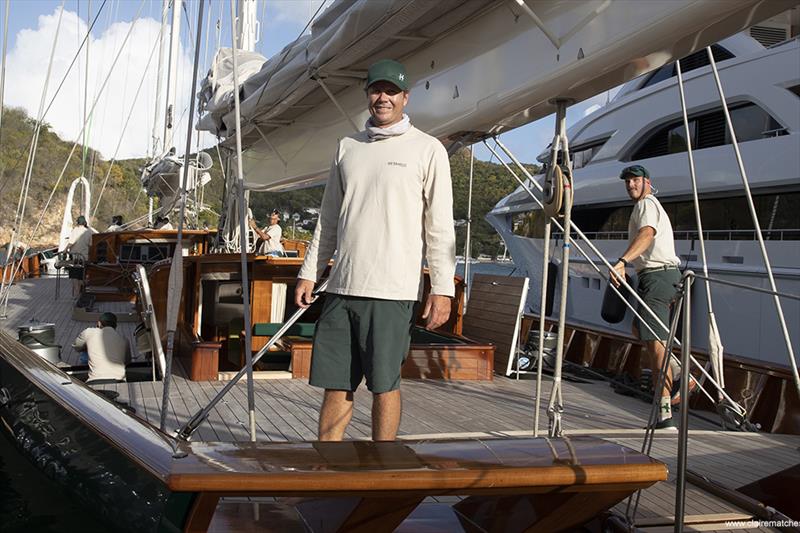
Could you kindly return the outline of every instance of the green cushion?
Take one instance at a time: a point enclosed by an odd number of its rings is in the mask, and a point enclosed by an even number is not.
[[[315,328],[315,323],[295,323],[289,328],[285,334],[287,336],[313,337]],[[259,323],[254,325],[253,334],[257,336],[274,336],[283,325],[279,323]]]
[[[442,335],[434,331],[430,331],[418,326],[415,326],[412,331],[411,338],[411,344],[463,344],[463,341],[447,336]]]

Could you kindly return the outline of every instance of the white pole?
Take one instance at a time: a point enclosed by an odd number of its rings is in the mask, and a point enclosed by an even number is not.
[[[237,40],[234,5],[235,0],[231,0],[230,7],[232,39],[233,40],[232,53],[234,85],[234,102],[235,106],[237,182],[238,196],[241,269],[245,341],[245,359],[247,367],[247,388],[250,435],[251,441],[255,442],[256,434],[251,343],[252,332],[251,327],[250,304],[250,297],[247,254],[248,250],[247,240],[245,187],[244,183],[242,162],[241,121],[240,110],[237,47]]]
[[[471,290],[471,283],[469,277],[470,269],[471,247],[471,225],[472,203],[473,173],[474,175],[474,144],[470,146],[470,167],[469,174],[468,197],[468,205],[466,231],[465,247],[464,262],[465,260],[464,275],[464,279],[466,286],[466,291],[464,305],[464,312],[466,312]]]
[[[697,187],[696,172],[694,161],[691,134],[689,127],[688,112],[685,97],[684,85],[680,61],[676,62],[676,68],[686,141],[694,208],[704,276],[708,278],[707,260]],[[711,293],[711,286],[709,280],[705,278],[704,283],[706,294],[706,302],[708,310],[709,328],[709,356],[711,360],[715,376],[720,386],[724,387],[723,351],[714,314]],[[672,376],[674,381],[677,376]]]
[[[563,155],[563,162],[567,167],[569,171],[564,177],[563,203],[564,207],[564,224],[560,285],[559,317],[556,352],[556,359],[553,380],[553,387],[548,407],[548,414],[550,420],[549,437],[561,436],[562,432],[561,415],[563,411],[563,401],[561,395],[561,368],[563,361],[563,349],[568,291],[570,250],[571,242],[570,234],[571,210],[573,198],[571,171],[571,164],[569,159],[568,142],[566,134],[566,112],[567,102],[560,99],[557,103],[557,114],[558,134],[560,138],[560,150]],[[550,161],[550,165],[558,165],[557,157]],[[543,339],[539,339],[541,345]]]
[[[237,27],[237,31],[240,37],[239,42],[239,49],[250,52],[254,51],[258,38],[257,4],[256,0],[238,0]]]
[[[763,238],[760,225],[753,201],[745,168],[743,162],[718,72],[711,48],[707,47],[707,52],[722,106],[728,130],[730,135],[749,208],[770,285],[770,289],[775,293],[778,292],[774,278],[771,265]],[[798,368],[780,300],[776,293],[772,295],[787,350],[796,389],[800,395],[800,375],[798,375]]]
[[[178,69],[178,54],[180,42],[180,17],[182,0],[173,0],[172,15],[172,21],[170,37],[170,52],[168,68],[168,78],[166,100],[165,117],[162,154],[172,147],[176,115],[175,104],[176,100]]]
[[[161,27],[159,35],[159,49],[158,64],[156,82],[156,89],[152,135],[152,156],[155,157],[164,151],[163,141],[163,137],[160,133],[159,124],[162,114],[163,108],[161,104],[162,95],[165,41],[170,0],[162,0],[162,8]]]

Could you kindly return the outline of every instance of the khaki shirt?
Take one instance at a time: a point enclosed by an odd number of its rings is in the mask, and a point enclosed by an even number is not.
[[[674,243],[673,232],[670,220],[662,205],[654,195],[650,194],[635,204],[628,224],[629,244],[632,243],[639,231],[644,227],[652,227],[655,231],[655,237],[649,247],[638,257],[630,262],[637,272],[650,268],[680,265],[680,259],[676,256]]]
[[[72,229],[68,240],[69,250],[71,254],[80,256],[84,259],[88,258],[91,241],[92,231],[83,226],[77,226]]]
[[[121,380],[125,378],[125,362],[130,359],[130,347],[128,341],[112,327],[108,326],[101,328],[88,328],[81,332],[72,345],[74,349],[88,352],[89,380],[98,379],[116,379]]]

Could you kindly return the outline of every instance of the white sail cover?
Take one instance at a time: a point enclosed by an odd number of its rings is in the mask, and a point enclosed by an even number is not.
[[[234,86],[233,75],[233,60],[231,48],[222,48],[215,55],[212,66],[207,77],[201,83],[201,87],[198,97],[201,111],[206,113],[195,127],[202,131],[210,131],[220,136],[226,136],[227,129],[222,119],[233,107],[233,90]],[[267,59],[258,53],[238,50],[237,57],[239,68],[239,81],[246,85],[247,80],[260,71]]]
[[[526,0],[525,8],[509,0],[336,0],[313,24],[310,32],[264,63],[258,72],[252,73],[254,57],[241,53],[244,82],[240,86],[244,177],[247,188],[267,190],[295,187],[320,181],[327,173],[337,140],[362,126],[367,116],[363,87],[368,65],[384,57],[403,61],[412,83],[408,113],[414,125],[449,144],[500,133],[553,113],[552,98],[561,97],[581,101],[702,48],[796,4],[793,0],[763,2],[756,0],[652,0],[633,4],[626,0]],[[232,86],[208,79],[201,96],[201,110],[206,112],[200,127],[217,135],[230,147],[234,125]],[[225,54],[217,63],[217,81],[227,75]],[[325,88],[335,97],[334,105]]]

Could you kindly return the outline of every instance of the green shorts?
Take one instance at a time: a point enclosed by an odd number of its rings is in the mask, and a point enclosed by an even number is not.
[[[355,391],[365,377],[368,389],[375,394],[399,389],[401,368],[409,351],[411,332],[414,324],[416,301],[397,301],[328,294],[315,330],[309,384],[326,389]]]
[[[677,290],[676,286],[680,280],[680,271],[676,268],[638,273],[637,293],[647,305],[668,328],[670,324],[670,307]],[[639,305],[637,311],[644,321],[654,331],[655,335],[636,318],[635,321],[638,331],[639,338],[644,341],[659,340],[667,340],[668,332],[659,324],[652,315]]]

